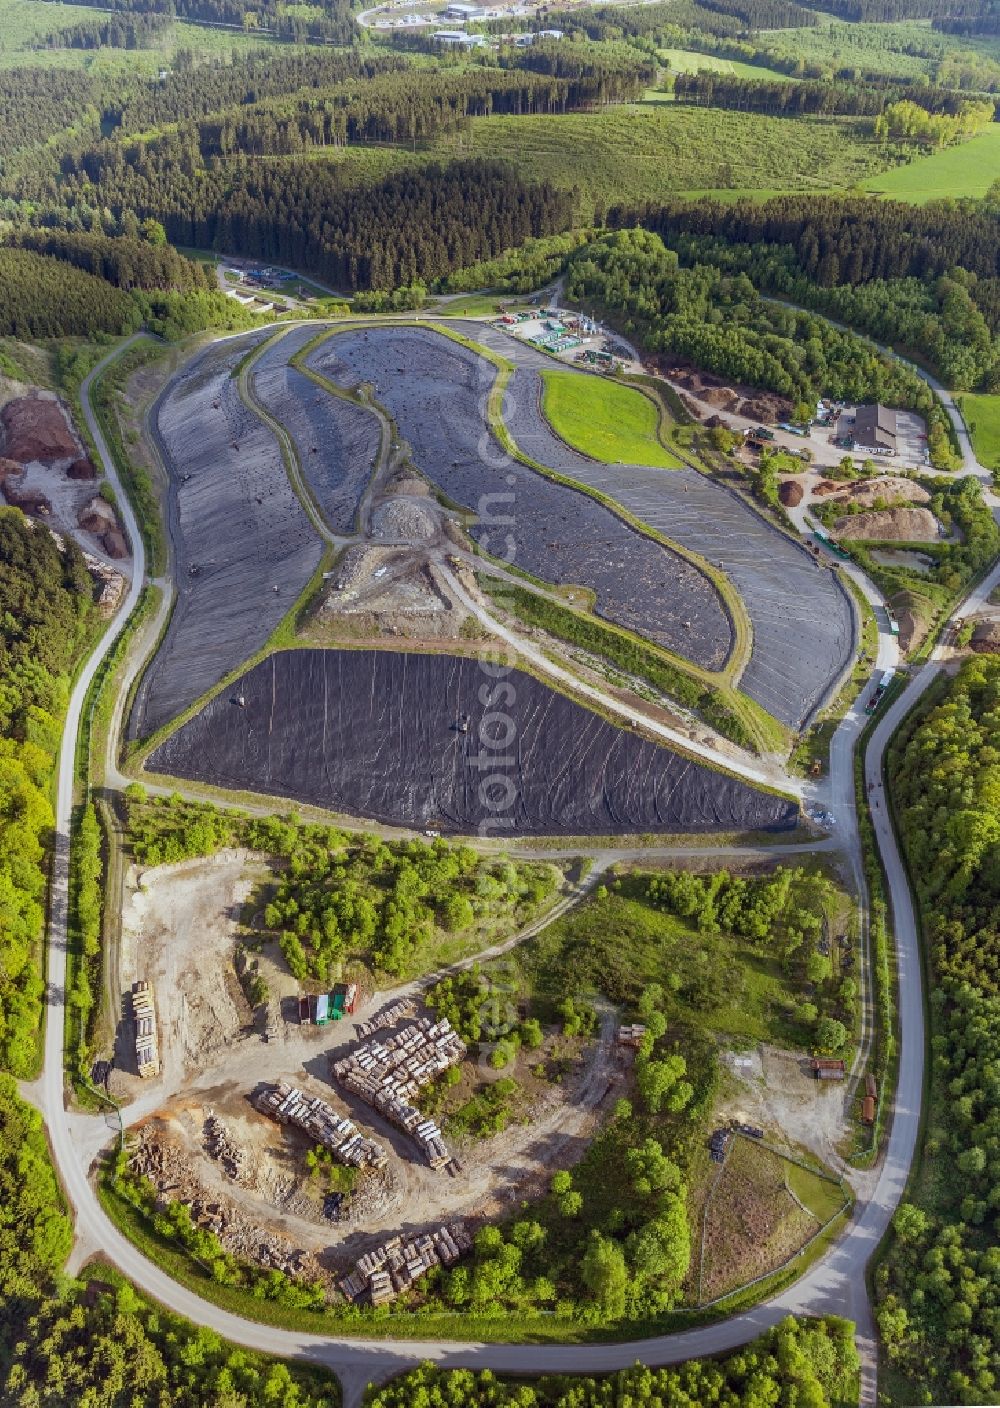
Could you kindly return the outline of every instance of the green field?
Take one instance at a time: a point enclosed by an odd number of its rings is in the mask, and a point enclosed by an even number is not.
[[[986,469],[1000,469],[1000,394],[986,395],[964,394],[956,398],[969,429],[976,455]]]
[[[273,47],[275,40],[181,22],[174,22],[152,48],[139,50],[36,49],[29,47],[34,39],[107,14],[87,6],[62,3],[44,3],[40,0],[0,0],[0,69],[23,66],[82,69],[102,73],[131,71],[154,75],[180,50],[190,50],[202,57]]]
[[[598,460],[610,463],[627,463],[666,468],[680,468],[680,463],[662,446],[657,437],[659,410],[643,393],[614,381],[594,376],[587,377],[574,372],[543,371],[543,411],[553,429],[571,447]]]
[[[441,139],[430,148],[436,154],[494,157],[510,161],[524,178],[581,190],[580,218],[588,222],[595,210],[616,202],[655,201],[689,190],[720,189],[817,192],[850,188],[886,169],[880,149],[868,139],[866,119],[785,118],[698,108],[667,103],[579,114],[472,118],[466,131]]]
[[[932,200],[963,197],[982,198],[992,183],[1000,177],[1000,124],[994,123],[982,134],[956,146],[944,149],[868,179],[863,184],[867,191],[916,204],[923,204]]]
[[[705,71],[717,72],[752,79],[775,79],[789,82],[789,76],[775,69],[688,50],[673,48],[662,48],[657,51],[660,58],[673,73],[693,73]]]

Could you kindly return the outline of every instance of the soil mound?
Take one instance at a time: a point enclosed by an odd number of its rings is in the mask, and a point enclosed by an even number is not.
[[[70,479],[88,481],[96,479],[97,475],[96,469],[89,457],[84,456],[76,459],[67,469],[67,474]]]
[[[971,647],[975,652],[987,654],[1000,654],[1000,621],[994,620],[982,620],[975,626],[971,640]]]
[[[57,400],[33,392],[27,396],[10,401],[0,411],[0,425],[2,432],[0,448],[6,457],[24,464],[38,462],[49,465],[72,462],[80,457],[79,447],[72,433],[65,411]]]
[[[924,505],[930,502],[931,495],[917,483],[902,477],[890,476],[851,484],[837,495],[837,501],[849,501],[869,506],[880,500],[891,502],[904,499],[915,505]]]
[[[794,507],[800,504],[804,496],[804,490],[802,485],[794,480],[783,480],[779,486],[778,493],[780,502],[787,507]]]
[[[939,522],[927,508],[913,508],[898,508],[845,516],[835,522],[833,531],[839,537],[850,540],[868,541],[931,542],[939,540]]]
[[[123,534],[117,528],[106,532],[103,536],[102,541],[108,556],[115,560],[126,559],[129,555],[128,546]]]
[[[95,495],[80,511],[78,518],[79,526],[100,536],[110,531],[117,529],[118,525],[114,509],[107,501]]]

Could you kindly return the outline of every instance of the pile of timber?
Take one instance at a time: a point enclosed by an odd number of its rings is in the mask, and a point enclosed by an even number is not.
[[[472,1247],[472,1239],[463,1223],[457,1222],[408,1239],[396,1235],[359,1259],[354,1270],[339,1283],[342,1293],[353,1302],[366,1300],[375,1306],[391,1302],[436,1265],[450,1266]]]
[[[409,999],[401,999],[380,1011],[364,1022],[358,1025],[357,1030],[359,1037],[366,1038],[372,1035],[376,1031],[393,1025],[397,1022],[414,1015],[415,1009],[413,1001]]]
[[[132,1011],[134,1023],[137,1069],[140,1077],[154,1077],[160,1072],[154,999],[151,984],[141,979],[133,984],[132,995]]]
[[[463,1059],[468,1048],[446,1019],[435,1023],[423,1017],[385,1041],[373,1040],[350,1055],[332,1063],[333,1074],[346,1089],[356,1094],[414,1139],[433,1169],[445,1168],[452,1161],[437,1124],[412,1103],[418,1092],[436,1076]]]
[[[257,1107],[279,1123],[292,1125],[302,1130],[318,1144],[330,1151],[339,1162],[359,1168],[384,1166],[388,1162],[386,1152],[375,1142],[361,1135],[351,1120],[337,1114],[327,1102],[318,1097],[310,1096],[285,1082],[279,1082],[256,1097]]]

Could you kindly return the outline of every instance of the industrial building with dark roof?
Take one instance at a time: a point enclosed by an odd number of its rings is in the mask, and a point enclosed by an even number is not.
[[[853,443],[855,448],[883,454],[894,454],[896,450],[897,424],[897,416],[895,410],[877,404],[858,407],[852,434]]]

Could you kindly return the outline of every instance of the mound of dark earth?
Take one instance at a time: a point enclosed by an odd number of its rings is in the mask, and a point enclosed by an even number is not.
[[[501,835],[787,830],[796,823],[796,806],[620,729],[521,671],[462,657],[383,651],[298,650],[273,654],[244,675],[155,750],[148,765],[155,771],[233,789],[271,793],[392,824]]]
[[[0,411],[0,448],[5,457],[20,463],[66,464],[79,458],[80,448],[63,408],[55,398],[34,392],[26,396],[9,401]]]

